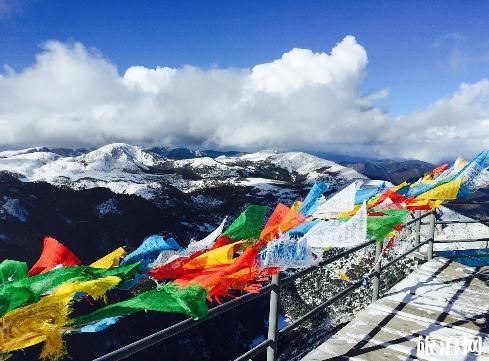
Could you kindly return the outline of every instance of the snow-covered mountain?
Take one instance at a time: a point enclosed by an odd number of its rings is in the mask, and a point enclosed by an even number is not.
[[[157,152],[126,144],[116,143],[76,156],[64,156],[57,152],[44,148],[34,148],[15,151],[0,152],[0,170],[18,174],[23,181],[43,181],[61,187],[68,187],[76,190],[105,187],[118,194],[134,194],[150,199],[158,196],[169,186],[174,187],[186,194],[201,189],[229,185],[253,187],[263,192],[274,192],[281,191],[289,186],[295,187],[312,183],[318,179],[324,179],[335,185],[341,185],[354,179],[362,179],[375,185],[363,175],[349,168],[344,167],[336,163],[301,152],[292,152],[280,153],[272,151],[265,151],[249,154],[230,156],[222,155],[215,158],[198,156],[194,158],[175,160],[164,156]]]

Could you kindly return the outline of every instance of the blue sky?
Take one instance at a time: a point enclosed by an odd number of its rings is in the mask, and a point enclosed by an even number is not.
[[[0,0],[0,65],[6,65],[0,72],[0,146],[54,145],[59,146],[95,146],[117,141],[145,144],[162,144],[249,150],[268,148],[341,152],[385,157],[395,156],[434,160],[465,155],[470,157],[489,144],[489,1],[114,1]]]
[[[354,35],[367,51],[369,59],[368,74],[362,89],[366,92],[388,87],[391,95],[381,104],[395,114],[402,114],[424,107],[439,97],[453,93],[461,82],[473,82],[489,75],[489,22],[483,14],[489,14],[489,1],[228,1],[41,1],[21,2],[6,0],[11,11],[0,19],[0,62],[19,70],[33,62],[40,43],[50,39],[79,41],[87,46],[97,48],[123,72],[131,65],[157,66],[162,65],[177,67],[186,64],[208,67],[248,67],[275,59],[281,54],[295,47],[311,49],[315,51],[327,51],[348,33]]]

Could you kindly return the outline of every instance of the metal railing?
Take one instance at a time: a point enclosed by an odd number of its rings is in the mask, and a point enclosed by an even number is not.
[[[96,359],[93,361],[119,360],[192,328],[198,325],[266,294],[270,294],[270,300],[267,339],[263,341],[242,355],[236,358],[235,361],[247,361],[267,350],[267,361],[276,361],[278,353],[278,341],[305,322],[317,315],[327,307],[344,298],[357,289],[367,284],[367,281],[372,280],[372,302],[376,301],[379,297],[381,285],[381,274],[402,259],[426,245],[427,249],[426,257],[429,262],[433,257],[435,243],[488,241],[489,239],[443,240],[435,241],[435,224],[472,223],[477,223],[481,221],[436,221],[436,210],[431,210],[423,213],[419,211],[414,212],[413,219],[404,224],[404,228],[414,226],[414,240],[412,246],[406,251],[384,265],[381,264],[383,242],[378,242],[371,240],[323,260],[316,265],[299,271],[293,274],[283,277],[279,274],[272,276],[270,283],[260,289],[259,293],[249,293],[211,309],[205,319],[197,320],[187,319],[111,352]],[[281,289],[286,285],[331,263],[375,244],[375,258],[374,269],[359,279],[353,282],[339,293],[320,304],[279,331],[278,324],[279,310]],[[428,225],[428,233],[424,235],[426,239],[421,241],[421,225]],[[422,222],[423,218],[429,218],[427,223]],[[482,224],[488,222],[489,220],[482,220]]]

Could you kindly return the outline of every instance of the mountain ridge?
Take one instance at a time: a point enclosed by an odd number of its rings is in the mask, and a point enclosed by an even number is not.
[[[369,180],[358,172],[330,161],[303,152],[290,152],[282,153],[270,151],[231,155],[220,154],[216,158],[200,156],[195,158],[173,159],[162,156],[143,148],[122,143],[113,143],[76,156],[63,156],[46,148],[32,148],[24,150],[0,152],[0,170],[19,174],[23,181],[44,181],[57,186],[78,189],[86,189],[100,187],[106,187],[118,194],[135,194],[148,199],[159,196],[169,185],[188,193],[199,189],[236,183],[252,186],[258,182],[246,181],[256,178],[269,180],[272,187],[279,183],[295,185],[310,184],[319,179],[327,180],[338,185],[356,179]]]

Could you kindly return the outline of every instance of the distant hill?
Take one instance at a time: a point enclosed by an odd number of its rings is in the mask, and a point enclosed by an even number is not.
[[[235,156],[243,153],[242,152],[234,151],[203,150],[193,149],[194,148],[180,147],[174,148],[159,146],[161,147],[156,147],[146,148],[145,150],[154,154],[165,157],[170,159],[179,160],[195,158],[202,157],[206,157],[215,158],[221,156]]]
[[[436,167],[433,164],[417,160],[408,160],[382,159],[380,160],[358,161],[341,161],[340,164],[355,170],[373,179],[381,179],[386,180],[394,184],[399,184],[405,180],[410,181],[416,180],[423,176],[427,172]]]

